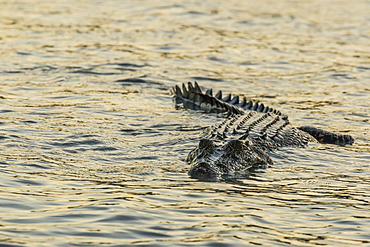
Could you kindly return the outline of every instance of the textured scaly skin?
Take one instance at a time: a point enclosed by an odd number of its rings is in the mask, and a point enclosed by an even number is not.
[[[201,139],[198,146],[190,152],[186,160],[191,166],[189,174],[192,178],[196,178],[202,180],[218,180],[223,177],[232,177],[245,174],[251,170],[273,164],[273,163],[267,152],[278,148],[290,146],[297,147],[304,147],[310,142],[317,142],[328,143],[342,145],[354,143],[352,136],[325,131],[314,127],[307,126],[296,128],[290,124],[287,116],[276,110],[262,104],[256,103],[245,98],[240,102],[238,96],[231,97],[231,94],[222,99],[222,92],[220,91],[214,96],[212,96],[212,90],[208,90],[204,94],[196,82],[193,84],[189,82],[187,87],[183,84],[181,89],[177,85],[172,91],[177,106],[181,106],[188,109],[201,110],[208,112],[225,113],[228,117],[220,124],[209,128],[207,133],[203,139]]]

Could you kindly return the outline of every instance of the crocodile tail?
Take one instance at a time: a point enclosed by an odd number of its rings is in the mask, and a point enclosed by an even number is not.
[[[332,144],[343,145],[350,144],[350,145],[354,143],[354,140],[352,136],[338,133],[335,133],[323,130],[318,128],[307,126],[303,126],[298,128],[299,129],[305,132],[306,132],[315,138],[318,142],[326,144]]]
[[[203,94],[198,84],[195,81],[194,86],[190,81],[187,88],[185,84],[182,85],[182,89],[177,85],[173,88],[172,93],[174,96],[175,103],[182,106],[187,109],[198,110],[202,110],[208,112],[218,113],[239,114],[243,114],[244,112],[243,110],[235,106],[222,101],[208,94]]]
[[[236,106],[245,110],[249,110],[263,113],[267,113],[269,112],[273,113],[277,115],[283,115],[281,112],[268,106],[265,106],[263,103],[255,102],[251,100],[246,99],[244,96],[242,100],[241,101],[239,95],[233,96],[230,94],[224,97],[222,97],[222,91],[218,91],[218,92],[214,97],[222,101],[232,105]],[[212,90],[207,90],[206,94],[208,94],[212,96]]]
[[[171,91],[177,104],[182,104],[184,108],[187,108],[197,110],[204,110],[208,112],[226,112],[236,114],[242,114],[244,110],[248,110],[265,113],[271,112],[277,115],[283,115],[280,111],[276,110],[261,103],[248,100],[244,97],[240,102],[239,96],[233,96],[233,98],[231,94],[223,98],[222,95],[222,91],[219,91],[214,97],[212,94],[212,89],[208,89],[204,94],[196,81],[193,86],[192,82],[188,82],[188,86],[182,83],[182,88],[175,86]]]

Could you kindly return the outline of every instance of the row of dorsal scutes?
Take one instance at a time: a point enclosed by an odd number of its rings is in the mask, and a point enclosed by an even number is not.
[[[268,106],[266,106],[262,103],[256,102],[249,100],[244,97],[241,101],[239,95],[233,96],[230,94],[225,97],[222,97],[222,93],[221,89],[214,97],[212,89],[208,89],[204,94],[221,101],[227,103],[227,104],[247,110],[255,111],[264,113],[271,112],[278,115],[282,115],[281,112]],[[189,97],[195,94],[204,95],[198,83],[194,81],[194,85],[189,81],[187,87],[183,82],[182,89],[176,85],[174,91],[175,95],[180,95],[185,98],[189,99]],[[213,109],[212,106],[214,105],[206,105],[213,102],[217,108],[221,106],[217,102],[207,99],[208,102],[201,107]],[[223,105],[221,107],[225,109],[226,108],[231,108]],[[232,110],[233,113],[237,113],[237,110],[233,109]],[[197,102],[200,103],[202,102]]]
[[[255,136],[253,137],[266,135],[266,132],[271,125],[272,122],[277,122],[277,120],[280,120],[280,116],[272,113],[259,113],[254,111],[250,111],[242,115],[234,115],[225,120],[212,128],[211,137],[214,137],[224,139],[231,135],[239,135],[239,138],[243,140],[250,135]]]
[[[189,93],[202,93],[202,91],[200,87],[197,82],[194,82],[194,87],[191,82],[188,82],[188,89],[184,83],[182,85],[182,90],[177,84],[171,93],[185,98],[189,98]]]
[[[208,133],[208,136],[213,139],[220,140],[225,140],[229,138],[243,140],[250,138],[257,141],[266,148],[271,148],[273,149],[280,146],[304,146],[310,140],[306,138],[306,134],[290,125],[288,120],[283,114],[283,116],[272,113],[262,113],[250,111],[242,115],[235,115],[225,120],[221,123],[211,128]]]
[[[242,114],[244,110],[238,107],[228,103],[220,100],[208,94],[203,94],[198,84],[195,82],[194,87],[190,81],[187,88],[185,84],[182,84],[182,89],[176,85],[172,92],[172,93],[176,95],[179,100],[178,102],[183,104],[185,108],[190,107],[188,108],[195,109],[201,109],[207,112],[219,113],[238,114]]]
[[[262,103],[256,102],[249,100],[245,97],[240,101],[240,97],[238,95],[232,96],[232,94],[229,94],[223,98],[221,89],[214,97],[212,94],[212,89],[210,89],[206,91],[206,95],[207,94],[229,104],[242,108],[242,109],[255,111],[265,113],[271,112],[278,115],[281,115],[281,112],[268,106],[266,106]]]

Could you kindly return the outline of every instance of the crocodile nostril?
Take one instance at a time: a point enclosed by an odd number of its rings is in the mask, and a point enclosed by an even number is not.
[[[189,174],[192,178],[199,178],[207,175],[208,173],[209,175],[209,164],[205,163],[206,162],[201,162],[194,166],[190,169]]]
[[[197,173],[200,174],[206,174],[208,171],[208,164],[206,163],[200,163],[198,167],[197,168]]]
[[[203,181],[217,181],[219,173],[217,172],[215,167],[211,167],[214,165],[204,162],[202,162],[195,165],[190,169],[188,174],[189,174],[191,178],[197,179]]]

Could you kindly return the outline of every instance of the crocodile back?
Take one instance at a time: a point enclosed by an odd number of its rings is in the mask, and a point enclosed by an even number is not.
[[[228,136],[231,138],[244,138],[248,137],[268,148],[272,148],[284,146],[304,146],[310,141],[330,144],[345,145],[354,143],[354,139],[349,135],[334,133],[313,127],[305,126],[297,128],[291,126],[289,122],[288,117],[277,110],[258,102],[254,102],[245,98],[241,101],[239,96],[233,96],[230,94],[225,97],[222,96],[222,90],[213,96],[212,88],[203,93],[197,82],[192,83],[188,82],[187,86],[182,83],[182,88],[175,86],[171,91],[177,106],[195,110],[201,110],[206,112],[221,113],[226,113],[229,117],[219,125],[211,128],[211,137],[224,138]]]
[[[220,124],[209,128],[207,136],[212,139],[225,140],[230,140],[237,139],[241,140],[250,139],[257,143],[264,149],[275,149],[279,147],[290,146],[303,147],[309,142],[315,142],[315,139],[311,135],[292,126],[286,116],[272,113],[262,113],[250,111],[240,115],[235,115],[226,119]]]

